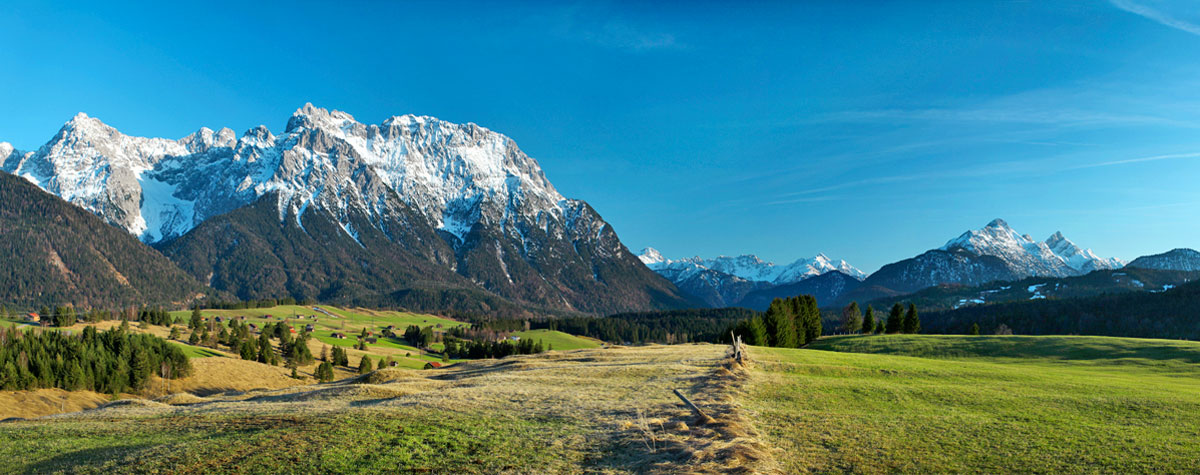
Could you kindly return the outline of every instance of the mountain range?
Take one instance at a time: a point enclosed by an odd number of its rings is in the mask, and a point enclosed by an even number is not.
[[[997,219],[911,258],[888,264],[868,275],[845,261],[819,255],[780,265],[751,255],[667,259],[651,247],[633,255],[602,216],[584,201],[566,198],[550,183],[537,161],[520,150],[512,139],[474,124],[456,124],[425,116],[394,116],[378,124],[364,124],[346,113],[305,105],[294,112],[280,134],[260,125],[242,133],[204,128],[179,140],[130,136],[80,112],[39,149],[26,152],[0,142],[0,171],[21,177],[35,188],[5,176],[0,185],[8,198],[0,203],[8,246],[0,249],[3,262],[21,262],[7,267],[7,301],[24,305],[124,305],[150,303],[179,304],[204,298],[320,300],[332,303],[486,315],[597,314],[706,306],[764,308],[775,298],[810,293],[827,307],[892,298],[930,289],[951,306],[980,299],[953,292],[985,292],[987,284],[1032,278],[1063,279],[1123,268],[1127,263],[1078,246],[1059,232],[1040,242]],[[1200,254],[1187,248],[1135,259],[1128,267],[1186,273],[1154,277],[1164,285],[1179,285],[1200,268]],[[1097,278],[1087,281],[1088,293],[1134,289],[1119,279]],[[130,258],[178,285],[157,285],[127,265]],[[62,236],[87,236],[97,241],[67,242]]]
[[[714,307],[748,305],[742,302],[746,296],[753,292],[795,284],[829,272],[837,272],[860,280],[867,275],[843,260],[834,260],[821,253],[812,258],[799,259],[785,266],[765,261],[755,255],[727,256],[708,258],[695,257],[675,260],[666,259],[655,248],[644,248],[637,256],[648,267],[673,282],[681,289]]]
[[[200,282],[245,299],[283,297],[432,309],[462,307],[483,313],[502,308],[533,307],[554,311],[598,313],[693,306],[696,302],[647,268],[622,245],[614,229],[585,202],[563,197],[546,178],[537,161],[523,153],[510,138],[474,124],[456,124],[425,116],[394,116],[377,125],[358,122],[350,114],[305,105],[292,115],[281,135],[259,125],[238,136],[230,129],[204,129],[178,140],[132,137],[82,113],[69,120],[50,141],[35,151],[20,151],[0,143],[0,170],[19,176],[153,245]]]
[[[735,305],[764,310],[774,298],[802,294],[814,295],[827,307],[844,305],[852,301],[869,301],[892,298],[942,286],[975,287],[994,282],[1010,282],[1032,277],[1062,278],[1086,275],[1093,272],[1123,268],[1127,264],[1119,258],[1102,258],[1091,250],[1080,247],[1058,231],[1042,242],[1016,231],[1001,219],[995,219],[979,229],[967,231],[940,246],[913,257],[885,265],[868,276],[844,261],[834,261],[822,255],[783,266],[764,261],[753,255],[710,259],[696,258],[668,260],[654,249],[648,248],[639,253],[639,258],[652,269],[673,282],[681,289],[714,306]],[[1183,249],[1160,255],[1140,258],[1129,265],[1163,270],[1200,271],[1200,252]],[[1095,292],[1119,291],[1128,286],[1115,282],[1112,287],[1098,284],[1087,287]],[[1183,277],[1175,276],[1163,282],[1178,283]],[[978,299],[962,297],[965,302],[973,302]]]

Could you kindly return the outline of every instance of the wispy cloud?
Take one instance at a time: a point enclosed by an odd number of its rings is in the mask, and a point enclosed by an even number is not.
[[[624,15],[612,12],[602,4],[579,4],[564,9],[553,15],[554,23],[551,29],[559,37],[570,40],[579,41],[602,47],[633,52],[641,52],[658,50],[681,49],[685,46],[676,35],[646,21],[635,21]]]
[[[677,41],[675,35],[663,32],[641,30],[626,22],[615,20],[609,20],[597,28],[580,30],[576,32],[581,38],[591,43],[602,46],[634,51],[639,51],[676,48],[682,46]]]
[[[1166,160],[1193,159],[1200,158],[1200,153],[1181,153],[1179,154],[1167,154],[1143,157],[1127,159],[1107,161],[1103,162],[1081,165],[1067,168],[1067,170],[1092,168],[1119,165]]]
[[[1188,1],[1186,5],[1174,6],[1167,2],[1154,2],[1127,0],[1110,0],[1111,4],[1122,10],[1133,13],[1167,26],[1196,35],[1200,35],[1200,25],[1188,19],[1183,18],[1172,10],[1189,8],[1195,12],[1196,4]]]

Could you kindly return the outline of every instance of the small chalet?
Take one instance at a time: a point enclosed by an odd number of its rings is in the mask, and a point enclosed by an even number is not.
[[[387,366],[394,367],[398,366],[398,362],[393,360]]]
[[[438,362],[429,362],[425,364],[423,369],[439,369],[443,367],[442,363]]]
[[[338,332],[334,332],[330,335],[334,338],[341,339],[345,339],[346,335],[343,333]]]
[[[389,325],[384,328],[386,330],[395,330],[396,327],[393,325]]]
[[[252,331],[258,331],[258,328],[256,324],[250,323],[249,325],[248,323],[248,328]]]
[[[220,323],[223,321],[223,318],[219,316],[216,316],[215,318],[215,322]]]
[[[377,338],[375,337],[368,337],[364,340],[368,343],[373,344],[377,343]]]
[[[310,332],[314,330],[315,328],[316,327],[312,324],[307,324],[305,327],[305,331],[309,331]]]
[[[31,322],[40,322],[41,318],[38,313],[34,313],[32,312],[25,315],[25,320]]]

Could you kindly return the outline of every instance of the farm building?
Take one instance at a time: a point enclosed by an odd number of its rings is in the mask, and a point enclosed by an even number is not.
[[[427,363],[426,363],[423,369],[439,369],[442,367],[442,363],[436,362],[429,362]]]
[[[256,324],[250,323],[249,325],[248,323],[248,328],[252,331],[258,331],[258,328]]]
[[[315,330],[315,326],[312,324],[307,324],[305,327],[305,331],[309,331],[310,332],[314,330]]]
[[[333,338],[344,339],[346,338],[346,334],[338,332],[333,332],[331,335]]]
[[[364,340],[368,343],[373,344],[377,343],[377,338],[375,337],[368,337]]]
[[[40,322],[41,318],[39,314],[31,312],[25,315],[25,320],[31,322]]]

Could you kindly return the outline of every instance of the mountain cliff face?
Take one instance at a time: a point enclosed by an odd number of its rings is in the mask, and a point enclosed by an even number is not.
[[[244,259],[246,239],[276,236],[259,244],[274,249],[293,247],[293,233],[309,234],[308,223],[323,223],[314,243],[333,236],[366,250],[359,268],[379,261],[382,241],[363,238],[371,235],[387,240],[388,255],[403,251],[408,271],[378,282],[372,292],[445,285],[455,288],[468,284],[517,303],[569,311],[602,312],[681,307],[691,303],[675,286],[647,270],[620,242],[614,230],[585,202],[564,198],[546,178],[536,161],[522,152],[511,139],[473,124],[455,124],[428,117],[397,115],[378,125],[360,123],[346,113],[316,108],[309,104],[296,111],[280,136],[261,126],[237,136],[231,131],[203,129],[181,140],[129,137],[85,114],[74,117],[48,144],[33,152],[10,150],[0,167],[92,212],[165,251],[197,278],[239,295],[263,295],[279,276],[264,276],[262,283],[233,278],[221,262]],[[337,280],[311,269],[298,276],[298,263],[282,262],[292,296],[313,297],[334,293]],[[231,220],[265,220],[268,214],[280,232],[269,232],[258,221],[243,227],[242,237],[222,247],[211,244],[218,238],[210,228],[235,225]],[[194,237],[188,233],[219,216],[227,216]]]
[[[211,296],[211,291],[180,270],[165,257],[128,234],[107,224],[103,220],[44,191],[20,178],[0,172],[0,263],[0,300],[11,310],[70,304],[81,309],[92,307],[114,310],[129,305],[185,305],[193,300]]]
[[[1163,253],[1154,255],[1139,257],[1128,264],[1128,267],[1132,267],[1165,270],[1188,271],[1200,271],[1200,252],[1191,249],[1179,248]]]

